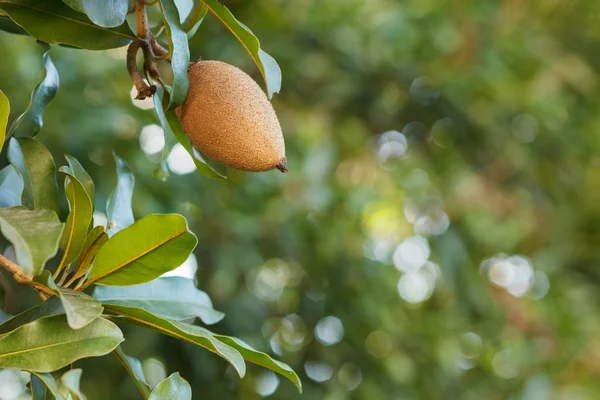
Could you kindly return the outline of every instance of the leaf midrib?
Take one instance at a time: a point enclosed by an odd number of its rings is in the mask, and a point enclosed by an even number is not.
[[[47,349],[58,346],[61,346],[83,342],[96,340],[103,339],[116,338],[116,336],[100,336],[96,337],[63,342],[42,346],[15,351],[7,353],[0,354],[0,359],[17,355],[29,352],[39,351]]]

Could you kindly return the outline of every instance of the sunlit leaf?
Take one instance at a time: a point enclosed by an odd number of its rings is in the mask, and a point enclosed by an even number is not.
[[[5,238],[13,245],[16,255],[16,260],[26,276],[31,277],[40,274],[46,262],[56,254],[61,234],[63,230],[63,225],[53,211],[41,209],[31,210],[19,206],[0,209],[0,229]]]
[[[113,352],[127,371],[140,391],[144,399],[147,399],[150,394],[151,388],[147,381],[141,364],[139,360],[133,357],[129,356],[125,354],[119,345]]]
[[[175,269],[187,259],[197,244],[197,237],[189,231],[186,219],[179,214],[152,214],[141,219],[131,226],[119,232],[109,239],[100,250],[96,257],[87,282],[84,287],[94,283],[102,285],[117,286],[133,285],[148,282],[171,270]]]
[[[85,399],[85,397],[82,393],[80,389],[80,383],[83,370],[79,368],[77,369],[72,369],[66,372],[61,376],[60,381],[62,386],[67,389],[69,393],[77,399]]]
[[[126,318],[128,322],[143,326],[157,331],[164,334],[199,345],[217,354],[227,360],[236,370],[241,378],[245,375],[245,363],[243,358],[237,350],[215,338],[214,334],[206,329],[201,327],[160,317],[142,309],[117,305],[106,305],[105,309],[110,312],[114,312]]]
[[[8,147],[8,160],[15,168],[22,178],[24,186],[22,198],[22,204],[31,209],[44,208],[58,213],[58,198],[55,173],[56,169],[52,156],[48,150],[39,142],[32,138],[11,138]]]
[[[64,155],[67,161],[71,171],[75,178],[80,182],[89,198],[93,207],[94,204],[95,194],[95,187],[94,183],[92,179],[87,172],[80,163],[75,157],[68,155]]]
[[[39,319],[24,325],[7,334],[0,337],[0,368],[15,368],[38,372],[50,372],[64,367],[79,359],[107,354],[113,350],[123,339],[122,333],[117,326],[103,318],[98,318],[82,329],[74,330],[69,327],[65,316],[60,315]]]
[[[180,124],[174,111],[165,112],[163,108],[162,101],[163,92],[161,87],[158,87],[156,94],[153,99],[154,101],[154,105],[157,116],[164,130],[166,135],[170,134],[174,136],[181,145],[185,148],[192,158],[198,170],[203,174],[208,177],[216,179],[225,179],[225,177],[216,171],[202,159],[202,157],[194,150],[190,141],[184,132]]]
[[[201,0],[204,5],[223,23],[240,42],[248,52],[260,71],[262,75],[267,89],[268,97],[272,98],[273,94],[279,92],[281,87],[281,71],[276,61],[268,54],[261,49],[259,41],[248,27],[236,19],[228,9],[217,0]]]
[[[88,0],[63,0],[63,2],[75,10],[86,14],[93,23],[100,26],[109,28],[113,27],[117,27],[123,24],[128,11],[128,0],[112,0],[108,1]]]
[[[6,135],[6,130],[8,122],[8,118],[10,113],[10,104],[8,99],[4,93],[0,89],[0,151],[2,150],[4,143]]]
[[[43,116],[45,109],[54,98],[57,92],[59,84],[59,75],[49,55],[50,47],[47,43],[41,43],[44,50],[43,57],[45,72],[45,76],[32,93],[30,104],[24,112],[12,124],[9,131],[9,135],[14,135],[33,136],[39,132],[43,125]],[[3,3],[0,3],[1,8]]]
[[[218,322],[224,317],[223,313],[215,310],[208,295],[196,287],[193,280],[181,277],[163,277],[141,285],[122,287],[116,287],[100,286],[96,288],[93,295],[104,304],[115,304],[144,309],[156,315],[173,320],[186,320],[198,317],[206,324],[213,324]]]
[[[126,23],[116,28],[104,28],[93,23],[87,16],[72,9],[59,0],[0,0],[0,9],[7,13],[11,19],[21,26],[32,36],[39,40],[49,43],[56,43],[94,50],[110,49],[125,46],[137,38]]]
[[[21,176],[12,165],[7,165],[4,169],[0,170],[0,208],[15,206],[18,206],[22,204],[23,182]]]
[[[190,56],[188,44],[188,37],[181,23],[178,10],[175,4],[174,0],[159,0],[159,4],[165,20],[168,39],[171,57],[171,66],[174,78],[170,95],[169,109],[174,109],[183,103],[187,95],[189,88],[189,82],[187,70],[190,60]]]
[[[116,164],[117,176],[117,184],[115,188],[108,197],[107,203],[108,235],[111,236],[121,230],[128,227],[134,223],[134,218],[132,206],[132,202],[135,179],[133,174],[127,163],[115,154],[114,155]]]
[[[191,387],[187,381],[180,376],[178,372],[171,375],[156,385],[149,398],[151,400],[192,400],[192,392]]]
[[[87,236],[78,260],[77,267],[73,276],[73,280],[81,277],[89,271],[96,256],[101,247],[105,244],[109,237],[104,230],[104,226],[96,226],[89,232]]]
[[[70,211],[66,222],[64,231],[61,239],[60,246],[63,251],[63,256],[59,266],[59,270],[77,259],[81,252],[86,240],[89,227],[92,221],[93,212],[93,208],[89,197],[80,181],[76,177],[71,169],[63,166],[59,170],[66,174],[65,183],[65,194],[69,203]]]

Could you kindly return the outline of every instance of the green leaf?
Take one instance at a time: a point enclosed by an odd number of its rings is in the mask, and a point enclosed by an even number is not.
[[[260,71],[266,86],[269,99],[272,98],[273,94],[279,92],[281,87],[281,71],[276,61],[268,54],[261,49],[259,41],[248,27],[236,19],[228,9],[217,0],[201,0],[204,5],[223,23],[240,42],[248,52]]]
[[[198,3],[194,5],[188,16],[186,18],[183,24],[184,29],[187,34],[188,39],[193,37],[202,23],[204,18],[208,12],[208,10],[200,0]]]
[[[29,36],[29,35],[22,27],[18,25],[14,22],[8,17],[4,15],[3,15],[1,16],[0,17],[0,30],[2,30],[9,33],[17,34]]]
[[[102,285],[117,286],[133,285],[148,282],[171,270],[175,269],[187,259],[197,244],[197,237],[188,230],[187,221],[183,216],[176,214],[152,214],[141,219],[131,226],[111,237],[100,250],[92,267],[88,280],[84,286],[86,287],[93,283]]]
[[[93,208],[95,196],[95,186],[93,181],[87,172],[75,157],[68,155],[64,155],[69,165],[71,171],[75,178],[80,182],[89,198]]]
[[[52,156],[45,146],[33,138],[10,138],[7,157],[9,161],[21,175],[24,186],[22,198],[22,204],[28,208],[32,209],[43,208],[54,211],[58,214],[58,198],[55,173],[56,169]]]
[[[213,324],[218,322],[224,317],[224,313],[214,310],[212,303],[208,295],[197,288],[191,279],[180,277],[165,277],[156,279],[150,282],[140,285],[121,287],[98,286],[95,290],[93,296],[104,304],[113,304],[144,309],[156,315],[166,318],[180,321],[198,317],[206,324]]]
[[[117,27],[123,24],[128,11],[128,0],[113,0],[109,1],[87,0],[62,0],[65,4],[77,11],[85,13],[94,24],[108,28]]]
[[[203,158],[196,152],[181,126],[174,111],[169,111],[165,114],[162,104],[163,91],[161,87],[158,87],[154,99],[154,105],[157,116],[166,134],[169,133],[174,136],[177,140],[188,152],[193,159],[196,167],[201,173],[210,178],[219,179],[225,179],[225,176],[221,175],[205,162]]]
[[[21,326],[44,317],[65,314],[65,312],[60,298],[53,296],[47,300],[11,318],[0,325],[0,335],[13,331]]]
[[[65,193],[69,203],[70,211],[66,223],[65,229],[61,239],[60,246],[63,251],[63,256],[58,269],[59,271],[65,266],[76,260],[79,256],[85,243],[87,237],[88,229],[92,221],[93,213],[93,207],[83,185],[76,177],[70,168],[63,166],[59,170],[66,174],[65,183]]]
[[[59,0],[0,0],[0,9],[7,13],[11,19],[24,28],[30,35],[43,42],[63,44],[86,49],[99,50],[122,47],[137,39],[127,24],[123,24],[117,28],[106,28],[96,25],[83,14],[72,9]]]
[[[41,209],[30,210],[20,206],[0,209],[0,229],[7,240],[12,243],[15,249],[17,262],[21,267],[26,276],[32,277],[41,273],[46,262],[57,253],[59,238],[63,230],[63,225],[53,211]]]
[[[46,397],[46,387],[50,392],[54,396],[56,400],[65,400],[59,389],[58,385],[56,381],[52,375],[48,373],[40,373],[31,371],[32,374],[31,379],[32,387],[34,387],[36,387],[35,392],[35,396],[40,396],[33,399],[37,399],[44,400]],[[39,387],[39,383],[43,384],[42,388]],[[33,388],[32,388],[32,392],[34,392]]]
[[[100,302],[84,293],[61,287],[57,287],[49,271],[45,269],[40,275],[35,277],[34,281],[38,282],[54,292],[60,298],[67,317],[67,322],[72,329],[80,329],[86,326],[102,314],[103,308]]]
[[[50,57],[50,46],[46,43],[40,43],[44,50],[43,57],[45,72],[45,76],[42,81],[38,84],[32,93],[30,103],[27,108],[13,123],[9,131],[9,136],[18,135],[29,136],[33,136],[39,132],[43,125],[43,116],[45,109],[54,98],[58,90],[59,82],[59,75]]]
[[[155,387],[148,400],[192,400],[192,392],[191,387],[187,381],[180,376],[178,372],[176,372],[162,381]]]
[[[164,334],[199,345],[217,354],[229,362],[236,370],[241,378],[245,375],[245,362],[239,352],[233,348],[216,339],[213,333],[204,328],[197,326],[167,319],[157,316],[145,310],[138,308],[128,307],[120,305],[106,305],[105,309],[123,316],[128,322],[152,329]]]
[[[38,372],[50,372],[64,367],[79,359],[107,354],[123,341],[123,336],[118,327],[111,322],[103,318],[98,318],[82,329],[74,330],[69,327],[65,316],[59,315],[40,319],[24,325],[9,333],[0,337],[0,367],[7,368],[15,368]]]
[[[150,394],[151,388],[147,381],[141,364],[139,360],[133,357],[126,355],[119,345],[113,352],[132,378],[134,382],[140,391],[144,400],[148,398]]]
[[[75,396],[76,399],[85,399],[85,396],[81,393],[80,386],[80,382],[82,373],[82,369],[71,369],[65,373],[61,376],[60,381],[63,387],[66,388],[71,395]]]
[[[72,279],[76,279],[79,278],[87,273],[91,267],[100,248],[105,244],[109,237],[104,230],[104,226],[95,226],[88,234],[80,255],[76,271]]]
[[[5,141],[7,124],[8,124],[8,119],[10,112],[10,104],[8,99],[4,93],[0,89],[0,151],[1,151]]]
[[[113,154],[115,159],[117,172],[117,185],[108,197],[107,204],[108,235],[111,236],[119,231],[128,227],[134,223],[134,217],[132,207],[132,202],[135,179],[133,174],[130,168],[126,162],[115,154]]]
[[[190,62],[190,56],[187,35],[181,23],[178,10],[175,4],[174,0],[158,0],[165,22],[171,57],[171,66],[174,78],[170,95],[169,109],[174,109],[183,103],[187,95],[189,88],[189,82],[187,70]]]
[[[302,392],[302,384],[297,374],[293,370],[293,369],[286,364],[273,359],[265,353],[256,350],[241,340],[233,337],[214,334],[215,337],[240,352],[244,359],[255,364],[262,366],[275,372],[287,378],[298,388],[299,392]]]
[[[0,170],[0,208],[16,206],[21,206],[23,190],[23,181],[20,174],[17,171],[12,165],[7,165],[4,169]]]

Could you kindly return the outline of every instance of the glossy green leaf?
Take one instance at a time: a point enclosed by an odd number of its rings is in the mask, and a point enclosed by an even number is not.
[[[129,356],[125,354],[119,345],[113,352],[132,378],[134,382],[138,388],[144,399],[148,398],[151,392],[151,388],[147,381],[141,364],[139,360],[133,357]]]
[[[130,168],[126,162],[115,154],[114,155],[116,164],[117,176],[117,184],[115,188],[108,197],[107,203],[108,235],[111,236],[119,231],[128,227],[134,223],[134,218],[132,206],[132,202],[135,179],[133,174]]]
[[[80,387],[80,383],[83,370],[79,368],[77,369],[72,369],[66,372],[61,376],[60,381],[61,385],[73,396],[78,400],[86,398],[82,393]]]
[[[15,368],[39,372],[51,372],[66,366],[79,359],[107,354],[123,341],[123,336],[118,327],[111,322],[103,318],[98,318],[82,329],[74,330],[69,327],[65,316],[59,315],[40,319],[24,325],[9,333],[0,337],[0,367],[7,368]]]
[[[271,370],[287,378],[298,388],[299,392],[302,392],[302,384],[297,374],[293,370],[293,369],[286,364],[273,359],[267,354],[256,350],[241,340],[236,338],[222,335],[214,334],[216,338],[239,351],[245,360]]]
[[[4,93],[0,89],[0,151],[2,150],[4,143],[6,135],[6,130],[8,122],[8,118],[10,113],[10,104],[8,99]]]
[[[195,3],[189,14],[184,21],[183,26],[189,38],[193,37],[202,23],[204,18],[208,12],[208,10],[203,4],[200,0],[198,0],[196,4]]]
[[[54,292],[60,298],[67,317],[67,322],[72,329],[80,329],[84,327],[101,315],[103,308],[100,302],[84,293],[61,287],[57,287],[49,271],[45,269],[40,275],[35,277],[34,281],[38,282]]]
[[[84,187],[76,177],[71,169],[66,167],[61,167],[60,171],[66,174],[65,182],[66,184],[65,192],[69,205],[70,211],[66,222],[64,231],[61,239],[60,246],[63,251],[63,256],[59,266],[59,270],[77,259],[81,252],[86,240],[89,227],[92,221],[93,213],[93,207]]]
[[[174,0],[159,0],[159,4],[166,24],[166,28],[171,58],[171,66],[174,78],[170,95],[169,109],[174,109],[183,103],[187,95],[189,88],[189,82],[187,70],[190,60],[190,56],[187,35],[181,23],[178,10],[175,4]]]
[[[103,226],[95,226],[88,234],[79,257],[74,275],[74,279],[79,278],[87,273],[91,267],[94,260],[101,247],[105,244],[109,237],[105,231]]]
[[[33,136],[39,132],[43,125],[43,116],[45,109],[54,98],[58,90],[59,84],[59,75],[50,57],[50,46],[46,43],[39,43],[42,45],[44,52],[42,57],[44,62],[45,71],[45,75],[43,79],[36,87],[32,93],[30,103],[27,108],[13,123],[9,131],[9,136],[14,135]]]
[[[0,170],[0,208],[18,206],[22,204],[23,185],[23,181],[20,174],[17,171],[12,165],[7,165],[4,169]]]
[[[148,282],[171,270],[175,269],[185,261],[197,244],[197,237],[188,230],[187,221],[183,216],[176,214],[152,214],[141,219],[128,228],[119,232],[109,239],[99,252],[91,270],[88,280],[84,286],[86,287],[93,283],[112,286],[122,286],[133,285]]]
[[[128,11],[128,0],[112,0],[108,1],[88,0],[63,0],[63,2],[75,10],[86,14],[93,23],[102,27],[110,28],[119,26],[123,24]]]
[[[29,35],[24,29],[9,18],[8,16],[3,15],[1,16],[0,17],[0,30],[2,30],[9,33],[17,34],[29,36]]]
[[[63,230],[63,225],[53,211],[41,209],[31,210],[19,206],[0,209],[0,230],[4,236],[15,248],[17,262],[21,267],[26,276],[31,277],[40,274],[46,262],[56,254],[60,237]]]
[[[174,111],[169,111],[165,113],[162,103],[163,92],[161,87],[158,87],[156,94],[153,99],[154,101],[154,107],[158,118],[166,134],[168,133],[174,136],[177,140],[188,152],[193,159],[196,167],[201,173],[210,178],[219,179],[225,179],[225,176],[221,175],[210,166],[206,162],[194,148],[183,130]]]
[[[99,50],[122,47],[137,39],[127,24],[123,24],[116,28],[104,28],[93,23],[87,16],[72,9],[59,0],[0,0],[0,9],[7,13],[11,19],[24,28],[30,35],[43,42],[63,44],[86,49]]]
[[[47,300],[9,319],[0,325],[0,335],[13,331],[21,326],[39,319],[45,317],[60,315],[65,313],[62,303],[59,297],[53,296]]]
[[[95,289],[93,296],[104,304],[111,304],[122,305],[144,309],[156,315],[166,318],[180,321],[198,317],[206,324],[213,324],[218,322],[224,317],[224,313],[215,310],[208,295],[197,288],[191,279],[180,277],[163,277],[141,285],[122,287],[116,287],[100,286]]]
[[[126,318],[126,321],[152,329],[164,334],[199,345],[217,354],[229,362],[236,370],[241,378],[245,375],[245,363],[243,358],[237,350],[215,338],[214,334],[208,330],[199,326],[171,320],[160,317],[140,308],[136,308],[119,305],[106,305],[105,309],[110,312],[114,312]]]
[[[32,391],[38,397],[34,397],[34,400],[38,399],[43,400],[46,398],[46,387],[56,400],[63,400],[65,399],[60,390],[56,381],[52,375],[48,373],[32,372],[31,380],[32,386],[36,386],[35,391],[32,387]],[[42,388],[38,387],[41,382]]]
[[[89,198],[93,208],[95,196],[95,187],[94,183],[92,179],[87,172],[80,163],[75,157],[69,155],[65,155],[65,157],[72,173],[79,182],[80,182]]]
[[[7,156],[9,161],[21,175],[24,186],[22,198],[22,204],[31,209],[44,208],[58,213],[58,198],[55,173],[56,169],[52,156],[48,150],[41,143],[34,139],[26,138],[11,138],[9,142]]]
[[[226,26],[245,48],[259,69],[264,80],[267,89],[268,97],[272,98],[273,94],[280,91],[282,78],[280,69],[276,61],[268,54],[261,49],[259,41],[248,27],[236,19],[228,9],[217,0],[201,0],[204,5]]]
[[[187,381],[180,376],[178,372],[171,375],[159,383],[152,392],[149,398],[151,400],[192,400],[192,392],[191,387]]]

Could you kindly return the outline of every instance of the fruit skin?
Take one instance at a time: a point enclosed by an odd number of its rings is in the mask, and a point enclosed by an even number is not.
[[[186,100],[176,111],[178,117],[183,129],[195,147],[212,159],[235,169],[258,172],[277,168],[287,173],[284,141],[280,125],[272,105],[257,83],[248,75],[238,68],[220,61],[199,61],[188,68],[190,87]]]

